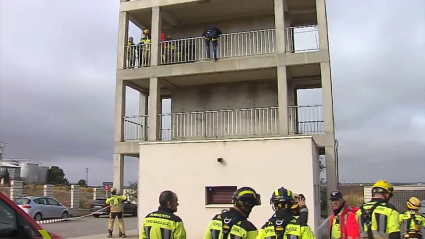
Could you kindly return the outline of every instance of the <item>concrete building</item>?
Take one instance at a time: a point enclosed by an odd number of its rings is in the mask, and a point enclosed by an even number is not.
[[[139,157],[139,215],[144,215],[157,208],[159,192],[169,189],[178,193],[180,205],[178,214],[183,218],[190,238],[201,238],[210,219],[223,208],[229,207],[231,195],[236,187],[252,186],[263,196],[263,205],[254,209],[250,218],[259,227],[271,216],[272,210],[268,203],[269,196],[277,187],[284,186],[296,192],[305,194],[310,212],[309,224],[314,229],[320,217],[319,188],[319,155],[326,155],[326,176],[328,191],[336,190],[338,179],[334,127],[331,75],[325,0],[188,0],[120,1],[115,117],[114,170],[114,186],[121,191],[123,187],[124,156]],[[211,24],[215,24],[224,34],[219,38],[218,61],[206,59],[205,41],[199,36]],[[140,46],[127,46],[129,21],[141,29],[149,28],[151,32],[151,43]],[[308,89],[322,89],[322,105],[299,105],[297,96],[299,91]],[[126,115],[126,90],[127,86],[140,92],[140,114],[135,116]],[[162,112],[162,99],[171,99],[171,113]],[[161,41],[162,32],[176,40]]]

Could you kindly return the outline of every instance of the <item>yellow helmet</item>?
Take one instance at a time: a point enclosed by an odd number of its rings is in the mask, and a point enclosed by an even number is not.
[[[298,195],[300,194],[294,193],[293,194],[294,202],[292,206],[291,205],[291,209],[297,209],[299,206],[297,199],[298,201]]]
[[[391,194],[392,194],[394,190],[391,184],[388,182],[384,180],[379,180],[373,185],[372,189],[372,193],[379,192],[377,193],[382,193],[387,192]]]
[[[407,208],[411,210],[417,210],[421,207],[421,203],[419,199],[416,197],[412,197],[405,203],[407,204]]]
[[[143,32],[145,34],[149,34],[150,30],[149,32],[149,29],[144,29]]]

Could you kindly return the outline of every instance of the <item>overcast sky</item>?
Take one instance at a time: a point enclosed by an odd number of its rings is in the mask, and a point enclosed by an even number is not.
[[[5,149],[5,158],[29,158],[35,162],[62,167],[71,183],[85,177],[85,167],[89,168],[89,184],[96,184],[112,180],[113,138],[113,117],[115,90],[118,14],[119,0],[75,0],[71,1],[35,0],[0,0],[0,141],[8,143]],[[391,181],[425,181],[425,0],[402,1],[398,0],[352,1],[327,0],[328,17],[336,128],[339,142],[340,180],[347,182],[365,182],[385,178]],[[125,170],[125,181],[137,181],[137,158],[127,158]],[[320,103],[320,91],[300,94],[301,103]],[[137,93],[130,92],[128,98],[128,114],[137,114]],[[129,32],[137,39],[140,34],[134,27]]]

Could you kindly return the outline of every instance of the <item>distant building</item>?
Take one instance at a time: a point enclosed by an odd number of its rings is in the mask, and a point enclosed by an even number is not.
[[[11,180],[21,180],[27,183],[32,184],[47,184],[48,171],[49,167],[40,165],[41,164],[33,163],[28,159],[4,159],[1,163],[1,170],[0,175],[3,175],[5,172],[5,170],[8,170]]]

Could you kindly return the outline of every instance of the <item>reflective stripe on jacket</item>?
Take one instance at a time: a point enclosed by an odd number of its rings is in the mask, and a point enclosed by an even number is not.
[[[209,224],[203,237],[203,239],[222,239],[224,234],[223,233],[223,221],[226,221],[226,219],[230,219],[229,222],[236,222],[232,226],[228,228],[230,230],[228,234],[228,239],[234,238],[243,239],[255,239],[258,233],[257,228],[249,221],[244,217],[243,217],[241,213],[231,207],[228,211],[224,211],[220,214],[217,214]]]
[[[334,213],[332,213],[329,226],[329,234],[331,238],[340,239],[358,239],[360,236],[359,229],[359,225],[356,219],[356,213],[359,209],[355,207],[344,206],[344,207],[339,214],[335,216]]]
[[[160,206],[157,211],[153,212],[149,214],[144,218],[139,239],[159,239],[163,238],[176,239],[186,239],[186,231],[181,218],[176,215],[169,209],[165,207]]]
[[[123,202],[127,200],[126,196],[122,195],[111,195],[111,197],[109,198],[107,198],[106,203],[108,205],[110,205],[110,212],[122,212],[123,210]]]

